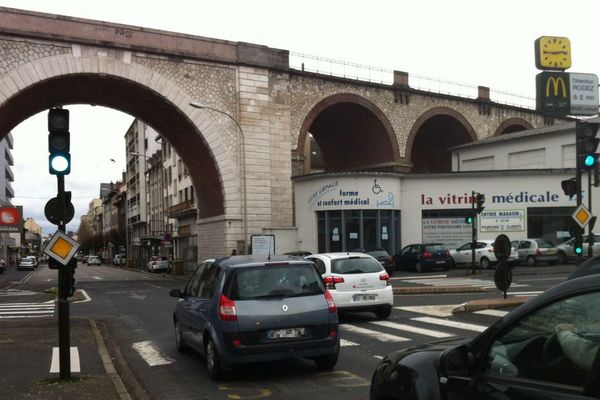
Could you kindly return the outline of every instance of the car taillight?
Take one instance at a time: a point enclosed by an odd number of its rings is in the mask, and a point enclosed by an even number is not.
[[[327,276],[323,278],[323,282],[325,283],[327,289],[335,289],[335,285],[338,283],[343,283],[344,281],[343,277],[335,276]]]
[[[422,257],[425,258],[432,258],[432,254],[430,252],[424,251]]]
[[[388,256],[386,259],[386,263],[389,264],[393,264],[394,260],[392,256]]]
[[[536,249],[536,253],[535,251],[536,256],[540,256],[542,254],[540,250],[541,249]]]
[[[330,313],[335,313],[337,310],[334,300],[331,294],[328,290],[327,291],[326,289],[324,294],[328,305],[328,309]]]
[[[389,279],[390,279],[389,275],[387,273],[383,273],[379,275],[379,279],[385,281],[386,281],[386,286],[390,285]]]
[[[223,293],[220,298],[218,310],[219,316],[220,319],[226,321],[233,321],[237,320],[236,308],[235,307],[235,302],[226,297]]]

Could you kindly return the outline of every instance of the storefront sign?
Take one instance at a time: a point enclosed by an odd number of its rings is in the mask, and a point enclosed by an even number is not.
[[[21,218],[22,210],[20,206],[18,207],[0,207],[0,232],[20,232],[22,227],[22,216]]]
[[[449,249],[456,248],[471,240],[471,225],[465,223],[464,217],[445,217],[440,218],[422,218],[422,239],[424,243],[428,242],[441,243],[448,247]]]
[[[519,191],[521,192],[495,193],[485,193],[487,203],[496,204],[512,204],[535,203],[541,203],[552,204],[561,202],[561,195],[548,191],[536,193],[537,192]],[[470,194],[466,193],[459,194],[455,193],[449,193],[442,195],[430,195],[422,193],[420,196],[420,201],[421,205],[430,206],[451,206],[448,208],[461,208],[470,207],[474,200]]]
[[[307,203],[308,208],[316,210],[335,209],[399,209],[400,183],[396,180],[389,180],[377,178],[366,180],[334,180],[320,185],[309,197]]]
[[[480,221],[480,232],[521,232],[525,231],[525,221],[524,210],[486,210],[479,215]]]

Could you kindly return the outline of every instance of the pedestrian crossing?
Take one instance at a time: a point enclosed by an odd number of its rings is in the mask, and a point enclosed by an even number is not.
[[[481,287],[485,289],[496,289],[494,281],[489,279],[478,278],[456,277],[434,276],[432,277],[398,278],[391,278],[400,280],[403,282],[420,285],[431,286],[466,286]],[[530,285],[513,282],[510,288],[521,287],[526,287]]]
[[[55,313],[55,305],[53,301],[48,303],[8,303],[0,304],[0,319],[34,318],[47,317],[52,317]]]

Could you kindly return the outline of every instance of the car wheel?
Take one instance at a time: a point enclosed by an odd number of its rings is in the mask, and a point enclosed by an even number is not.
[[[566,264],[568,263],[568,259],[567,258],[566,253],[562,252],[559,252],[559,263],[562,264]]]
[[[419,273],[423,272],[424,270],[423,265],[419,262],[417,263],[416,263],[415,267],[415,271]]]
[[[536,263],[535,258],[532,256],[528,256],[526,260],[528,266],[534,266]]]
[[[181,329],[179,322],[175,322],[175,333],[176,347],[179,353],[185,353],[188,349],[187,345],[186,345],[182,336]]]
[[[392,311],[392,307],[390,306],[385,306],[379,308],[374,312],[377,318],[381,320],[386,319],[389,317]]]
[[[323,370],[329,370],[334,368],[337,363],[338,358],[338,354],[337,354],[329,356],[325,356],[314,359],[316,365],[318,369]]]
[[[484,257],[483,256],[480,260],[480,265],[481,269],[488,269],[490,266],[490,262],[488,258]]]
[[[208,338],[206,346],[205,353],[207,368],[210,377],[214,380],[219,380],[222,376],[223,370],[221,366],[218,353],[212,339]]]

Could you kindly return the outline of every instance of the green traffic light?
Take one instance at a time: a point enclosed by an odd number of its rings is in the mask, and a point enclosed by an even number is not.
[[[466,223],[470,225],[473,224],[473,217],[466,217],[465,220]]]
[[[576,247],[575,246],[574,251],[577,255],[582,254],[582,248],[580,247]]]
[[[587,167],[591,167],[595,165],[596,161],[595,155],[587,154],[584,160],[584,165]]]

